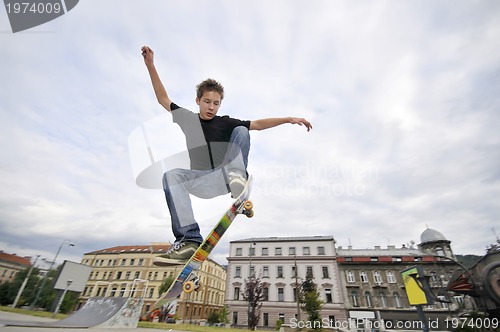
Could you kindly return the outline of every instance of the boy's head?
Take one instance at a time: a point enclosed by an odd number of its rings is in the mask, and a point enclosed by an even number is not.
[[[197,96],[196,101],[200,108],[199,112],[200,114],[200,118],[204,120],[210,120],[215,117],[217,113],[224,95],[224,89],[222,85],[216,81],[212,79],[208,79],[197,85]]]
[[[204,93],[210,91],[214,91],[220,94],[221,100],[224,98],[224,88],[220,83],[213,79],[210,79],[210,78],[205,80],[196,86],[197,99],[201,99]]]

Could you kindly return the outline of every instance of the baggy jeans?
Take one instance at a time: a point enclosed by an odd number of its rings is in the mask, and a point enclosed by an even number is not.
[[[229,188],[227,182],[227,173],[236,171],[246,177],[247,173],[248,158],[250,147],[250,138],[249,131],[246,127],[240,126],[233,130],[225,157],[224,162],[219,166],[213,169],[207,170],[202,170],[174,169],[166,172],[163,176],[163,187],[167,203],[171,217],[171,223],[172,229],[176,242],[187,241],[199,243],[203,243],[203,238],[200,233],[200,228],[194,217],[190,195],[191,194],[199,198],[208,199],[229,193]]]

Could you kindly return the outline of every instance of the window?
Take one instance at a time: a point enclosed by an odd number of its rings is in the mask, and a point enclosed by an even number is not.
[[[296,277],[296,268],[297,267],[293,266],[291,268],[291,277],[294,278]]]
[[[242,248],[236,248],[236,252],[235,256],[242,256]]]
[[[140,258],[142,259],[139,259],[138,264],[138,266],[142,266],[144,262],[144,259]]]
[[[369,292],[365,292],[365,294],[364,295],[367,307],[373,307],[372,298],[371,294]]]
[[[319,246],[318,249],[318,255],[325,255],[325,248],[323,246]]]
[[[122,259],[121,262],[121,266],[124,266],[126,263],[126,259]]]
[[[313,267],[311,266],[307,266],[306,269],[306,277],[308,277],[312,278],[314,276],[313,273]]]
[[[386,272],[387,280],[390,283],[396,283],[396,278],[394,274],[394,272],[390,271],[388,271]]]
[[[118,271],[116,275],[116,279],[119,280],[121,279],[122,273],[121,271]]]
[[[403,306],[402,299],[400,295],[398,294],[400,293],[395,292],[393,295],[396,307],[398,308],[402,308]]]
[[[280,256],[282,255],[282,248],[280,247],[276,247],[275,250],[275,255]]]
[[[379,295],[380,299],[380,303],[383,308],[387,308],[388,304],[387,306],[387,300],[386,296],[384,292],[380,292]]]
[[[355,290],[351,292],[351,298],[350,296],[351,303],[353,307],[359,307],[359,300],[358,296],[357,291],[355,291]]]
[[[239,300],[240,292],[240,287],[234,287],[234,293],[233,300]]]
[[[322,268],[322,272],[323,278],[329,278],[329,273],[328,266],[323,266]]]
[[[380,274],[380,272],[376,271],[373,272],[373,277],[375,284],[379,285],[382,284],[382,278]]]
[[[255,266],[251,265],[253,266],[250,266],[249,271],[249,276],[254,276],[255,274]]]
[[[254,248],[253,246],[249,248],[249,256],[255,256],[255,246]]]
[[[277,269],[277,278],[282,278],[284,277],[283,272],[283,268],[282,266],[278,266]]]
[[[294,247],[289,247],[289,255],[296,255],[296,248]]]
[[[368,277],[366,272],[362,271],[360,273],[360,278],[361,282],[366,283],[368,282]]]
[[[295,286],[293,289],[293,301],[296,302],[297,302],[297,289]]]
[[[133,266],[135,263],[135,259],[131,259],[130,261],[130,265]]]
[[[283,302],[284,300],[284,288],[280,287],[278,289],[278,300],[279,302]]]
[[[262,256],[268,256],[269,254],[269,249],[267,248],[262,248]]]
[[[370,260],[372,262],[378,262],[378,257],[371,257]]]
[[[303,247],[303,255],[310,255],[310,248],[308,247]]]
[[[263,326],[268,327],[269,325],[269,313],[263,313]]]
[[[325,295],[326,303],[331,303],[333,302],[331,289],[325,289]]]
[[[263,290],[263,301],[269,301],[269,289],[268,287],[264,287]]]
[[[236,311],[232,313],[232,325],[236,325],[234,326],[238,325],[238,311],[237,313]]]
[[[129,271],[127,271],[125,275],[125,280],[129,280],[131,275],[131,272]]]
[[[354,283],[356,280],[355,275],[353,271],[346,271],[347,282],[350,283]]]
[[[240,266],[236,266],[235,269],[235,278],[241,278],[241,268]]]
[[[263,278],[269,278],[269,268],[268,266],[264,266],[263,269]]]

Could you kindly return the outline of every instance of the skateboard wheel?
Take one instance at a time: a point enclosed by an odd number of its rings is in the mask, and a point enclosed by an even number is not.
[[[186,281],[183,286],[183,290],[184,292],[189,294],[190,293],[194,290],[195,290],[195,285],[193,281]]]
[[[244,202],[244,209],[248,211],[253,209],[253,203],[249,200],[248,200]]]
[[[248,218],[252,218],[254,215],[254,211],[252,210],[247,210],[246,209],[245,214]]]

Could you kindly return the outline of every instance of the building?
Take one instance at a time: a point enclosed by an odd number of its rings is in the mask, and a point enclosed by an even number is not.
[[[161,296],[160,289],[165,279],[176,276],[183,266],[161,267],[152,264],[154,257],[169,251],[171,244],[164,243],[152,243],[148,245],[120,246],[95,251],[84,254],[82,264],[93,267],[91,274],[81,298],[81,305],[90,297],[100,297],[104,296],[117,297],[145,297],[145,304],[143,310],[143,315],[150,311],[153,305]],[[183,293],[177,305],[176,317],[183,320],[196,321],[206,319],[210,313],[220,310],[224,305],[224,296],[226,281],[226,272],[224,267],[208,258],[197,273],[201,283],[201,289],[188,295]]]
[[[328,236],[280,238],[275,237],[246,239],[231,242],[230,246],[227,282],[226,303],[229,307],[231,326],[247,326],[249,305],[243,298],[246,280],[251,275],[255,275],[263,281],[265,288],[265,299],[260,311],[258,329],[272,329],[280,319],[289,328],[297,325],[297,321],[307,321],[307,313],[298,310],[295,295],[295,287],[302,282],[307,274],[312,275],[318,287],[320,298],[324,303],[321,313],[323,327],[331,327],[359,331],[378,330],[383,326],[395,329],[398,325],[405,324],[404,329],[417,330],[422,328],[415,306],[410,305],[401,272],[416,266],[420,267],[432,293],[429,297],[434,302],[422,307],[427,320],[433,324],[432,328],[446,330],[447,319],[475,306],[470,297],[448,291],[447,286],[455,273],[462,269],[451,249],[451,242],[436,230],[426,229],[421,236],[421,241],[416,249],[413,244],[400,247],[392,246],[385,248],[377,246],[372,249],[336,248],[334,237]]]
[[[230,250],[228,260],[228,270],[226,302],[229,308],[231,325],[235,327],[247,326],[248,312],[248,305],[242,295],[245,285],[245,281],[250,275],[254,275],[262,280],[265,286],[264,293],[265,299],[261,308],[258,329],[274,329],[278,321],[288,324],[294,319],[307,320],[306,314],[298,309],[295,291],[297,284],[303,282],[307,274],[313,276],[324,305],[321,313],[322,317],[327,317],[331,320],[345,320],[344,300],[336,262],[335,242],[333,236],[315,236],[317,237],[265,238],[252,238],[230,242]]]
[[[404,246],[400,248],[389,246],[385,249],[378,246],[372,249],[337,248],[337,261],[342,282],[345,301],[345,308],[350,319],[357,319],[357,328],[367,328],[380,325],[383,320],[384,326],[394,328],[399,324],[409,324],[405,328],[409,330],[422,328],[415,306],[410,305],[405,289],[401,272],[414,266],[420,266],[428,280],[432,292],[439,300],[424,307],[424,313],[427,320],[434,323],[438,329],[447,330],[446,321],[452,316],[457,315],[460,310],[474,306],[467,297],[446,291],[446,287],[455,271],[461,270],[450,247],[450,242],[440,233],[431,229],[426,229],[421,236],[421,242],[417,248]]]
[[[0,251],[0,283],[5,283],[10,282],[14,280],[17,273],[28,268],[32,265],[30,261],[30,257],[21,257],[14,254],[10,254]]]

